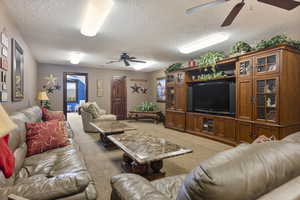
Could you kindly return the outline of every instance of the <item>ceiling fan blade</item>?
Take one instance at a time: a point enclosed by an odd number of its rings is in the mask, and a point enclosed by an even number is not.
[[[228,26],[231,25],[234,20],[240,12],[242,8],[243,8],[245,4],[243,0],[242,2],[237,4],[231,11],[230,13],[226,18],[221,26],[222,27]]]
[[[130,63],[125,59],[124,58],[124,62],[127,67],[130,66]]]
[[[192,8],[186,10],[186,14],[191,14],[203,8],[205,8],[213,6],[224,3],[228,1],[231,1],[229,0],[217,0],[210,2],[196,6]]]
[[[277,7],[287,10],[291,10],[299,6],[300,4],[300,2],[299,2],[292,0],[257,0],[260,2],[264,3]]]
[[[142,63],[146,63],[146,61],[134,60],[128,60],[131,62]]]
[[[135,57],[129,57],[128,59],[130,60],[135,59],[137,58]]]
[[[120,60],[116,61],[110,61],[105,64],[111,64],[116,62],[120,62]]]

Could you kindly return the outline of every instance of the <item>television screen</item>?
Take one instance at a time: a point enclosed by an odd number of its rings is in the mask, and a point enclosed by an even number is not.
[[[199,112],[203,111],[218,112],[229,112],[230,110],[230,83],[225,81],[217,81],[219,82],[201,83],[197,84],[193,86],[193,98],[194,110]]]

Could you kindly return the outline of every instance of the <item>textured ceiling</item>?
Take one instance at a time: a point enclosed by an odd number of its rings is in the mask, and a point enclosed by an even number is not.
[[[155,61],[154,65],[143,70],[150,71],[164,67],[173,62],[187,60],[209,50],[228,50],[237,40],[245,40],[253,44],[261,39],[266,39],[276,34],[285,33],[296,39],[300,39],[300,7],[291,11],[287,11],[251,0],[246,0],[246,6],[231,26],[222,29],[220,25],[233,6],[240,1],[236,0],[211,8],[207,8],[192,15],[185,15],[185,9],[199,4],[208,2],[211,0],[114,0],[114,6],[97,36],[92,38],[85,37],[80,34],[80,29],[84,11],[88,0],[3,0],[11,16],[13,16],[22,34],[37,60],[42,63],[69,64],[68,60],[70,52],[77,51],[83,52],[84,56],[80,65],[85,66],[124,69],[123,64],[104,65],[107,61],[119,58],[119,54],[124,51],[140,59]],[[176,48],[199,38],[220,31],[231,33],[230,39],[223,43],[197,52],[189,55],[183,55]]]

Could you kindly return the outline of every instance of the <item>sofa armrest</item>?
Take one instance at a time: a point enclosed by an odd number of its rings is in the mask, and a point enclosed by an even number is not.
[[[142,177],[138,175],[132,174],[122,174],[120,175],[115,176],[111,178],[112,191],[111,200],[165,200],[171,200],[156,189],[149,181]]]
[[[15,195],[12,194],[8,196],[8,200],[29,200],[22,197]]]

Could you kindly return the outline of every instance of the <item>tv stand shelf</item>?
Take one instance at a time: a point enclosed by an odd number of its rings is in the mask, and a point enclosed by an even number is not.
[[[165,127],[187,132],[195,135],[219,141],[227,144],[234,145],[244,142],[252,143],[259,135],[265,135],[269,137],[274,136],[278,139],[281,139],[300,130],[300,77],[300,51],[296,50],[288,45],[280,45],[275,47],[249,53],[217,62],[216,68],[208,67],[203,68],[195,67],[176,71],[167,74],[167,79],[166,92],[167,97],[166,108],[166,118]],[[187,110],[195,110],[193,102],[189,100],[190,89],[194,84],[206,82],[210,84],[214,81],[223,81],[230,82],[234,82],[236,87],[234,96],[235,96],[236,114],[231,116],[223,116],[207,113],[188,112]],[[192,109],[189,105],[193,105]]]

